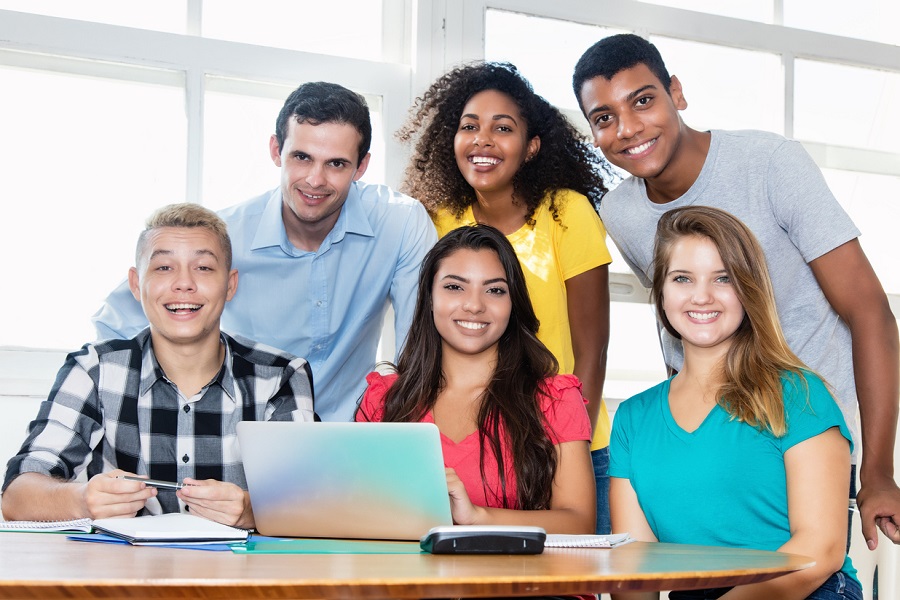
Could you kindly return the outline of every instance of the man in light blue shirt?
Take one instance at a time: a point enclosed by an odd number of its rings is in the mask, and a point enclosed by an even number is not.
[[[270,142],[271,159],[281,170],[281,185],[277,189],[220,212],[228,227],[233,246],[234,265],[241,275],[241,288],[222,315],[221,329],[248,337],[305,358],[312,367],[316,412],[325,421],[350,421],[365,386],[365,375],[373,369],[388,302],[394,307],[397,350],[405,340],[415,303],[418,273],[423,257],[436,241],[436,232],[422,204],[385,186],[363,184],[360,180],[368,166],[371,129],[368,107],[361,96],[336,84],[319,82],[303,84],[289,96],[279,115]],[[125,283],[112,293],[93,319],[99,338],[130,338],[147,325],[144,314]]]

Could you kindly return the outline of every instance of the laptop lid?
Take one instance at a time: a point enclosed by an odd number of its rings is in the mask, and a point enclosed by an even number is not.
[[[257,529],[261,534],[273,536],[418,540],[433,527],[452,524],[439,432],[433,423],[246,422],[238,423],[237,430],[246,478]]]

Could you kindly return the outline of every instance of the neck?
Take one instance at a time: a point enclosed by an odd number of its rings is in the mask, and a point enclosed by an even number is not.
[[[153,349],[157,361],[169,380],[173,382],[184,395],[189,398],[197,393],[217,375],[224,361],[225,351],[217,329],[214,333],[199,341],[183,344],[177,344],[151,333]]]
[[[682,123],[682,131],[678,145],[672,158],[664,170],[654,177],[645,179],[645,184],[648,197],[652,202],[659,204],[667,203],[677,199],[684,195],[696,181],[699,176],[708,155],[711,136],[710,132],[702,132],[691,129]]]
[[[696,384],[706,390],[717,390],[722,383],[722,369],[730,344],[723,343],[711,348],[701,348],[684,344],[684,364],[679,376]]]
[[[524,225],[527,208],[525,204],[515,201],[511,193],[488,193],[476,192],[477,200],[472,206],[473,215],[477,222],[495,227],[505,235],[513,233]]]
[[[340,214],[340,210],[325,220],[313,223],[301,221],[287,206],[282,204],[282,219],[288,240],[295,248],[305,251],[314,252],[318,250],[325,238],[333,228]]]
[[[448,388],[486,389],[494,374],[497,363],[497,350],[495,345],[492,350],[488,350],[477,355],[463,355],[448,349],[445,344],[442,354],[442,371]]]

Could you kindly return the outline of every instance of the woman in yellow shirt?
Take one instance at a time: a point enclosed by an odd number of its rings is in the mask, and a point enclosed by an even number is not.
[[[609,418],[602,397],[609,329],[608,263],[611,259],[605,243],[605,230],[593,207],[606,190],[601,174],[602,160],[558,110],[534,92],[530,84],[509,63],[477,63],[457,68],[440,77],[416,102],[410,119],[399,134],[401,140],[415,145],[402,190],[421,201],[431,215],[440,236],[460,226],[484,223],[503,231],[515,249],[526,278],[528,291],[540,324],[538,336],[559,361],[560,373],[576,375],[581,381],[594,429],[592,452],[597,480],[597,532],[609,532],[608,477]]]

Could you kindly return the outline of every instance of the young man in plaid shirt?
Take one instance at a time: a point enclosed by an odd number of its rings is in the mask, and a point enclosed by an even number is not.
[[[129,287],[147,315],[150,326],[132,339],[95,342],[68,356],[47,400],[43,402],[19,453],[9,461],[3,488],[3,517],[18,520],[58,520],[84,517],[99,518],[184,511],[245,529],[254,525],[235,429],[241,420],[313,420],[312,375],[305,360],[219,331],[221,312],[237,290],[238,272],[231,268],[231,245],[224,222],[213,212],[191,203],[163,207],[151,217],[137,244],[136,267],[129,269]],[[159,489],[138,481],[120,479],[121,475],[137,475],[187,484],[178,491]]]

